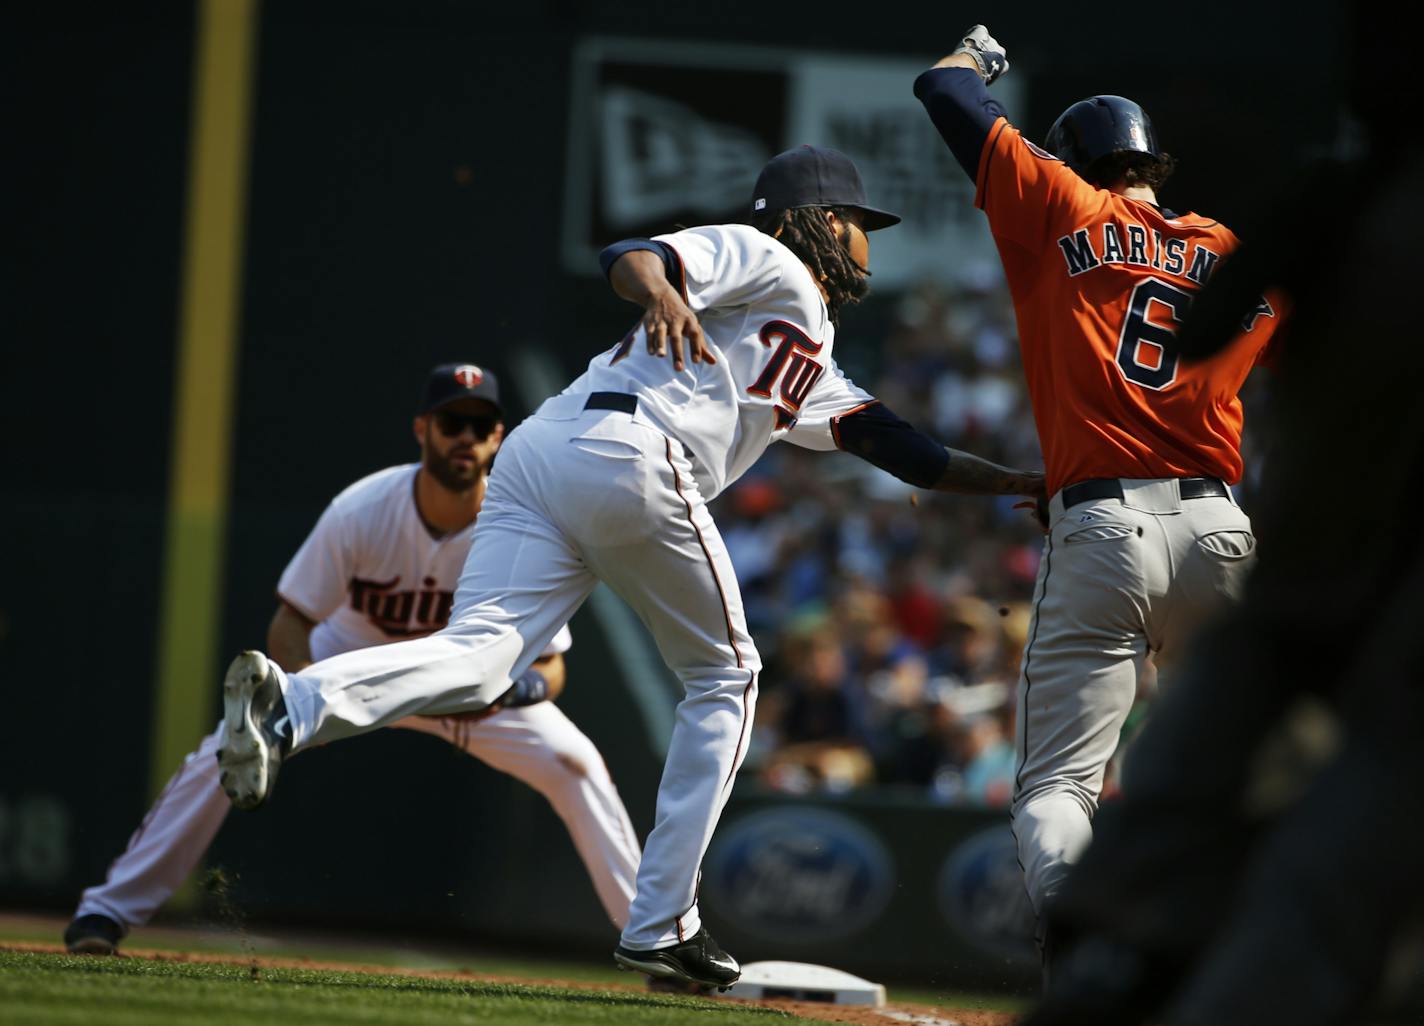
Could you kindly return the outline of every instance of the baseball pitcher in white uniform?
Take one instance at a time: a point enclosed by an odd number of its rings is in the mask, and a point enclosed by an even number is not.
[[[473,363],[436,366],[427,380],[414,425],[422,462],[384,469],[355,482],[332,501],[281,577],[277,590],[279,604],[267,635],[274,657],[294,670],[331,656],[428,634],[447,623],[485,485],[487,469],[503,436],[496,379]],[[626,811],[596,746],[551,702],[545,701],[479,718],[406,717],[392,725],[433,734],[541,792],[566,825],[610,920],[620,928],[626,923],[640,851]],[[85,891],[64,939],[71,952],[111,953],[131,926],[144,924],[194,870],[232,807],[219,785],[220,727],[184,760],[102,883]],[[567,627],[559,627],[526,672],[527,682],[557,690],[564,678],[563,654],[572,644]]]
[[[528,702],[535,693],[519,679],[601,579],[637,612],[684,686],[629,917],[613,957],[621,967],[688,984],[725,988],[740,977],[739,963],[719,947],[700,922],[697,893],[700,864],[747,748],[761,663],[748,631],[733,567],[706,504],[747,470],[770,444],[783,439],[811,449],[850,451],[918,486],[965,493],[1041,495],[1042,475],[1006,469],[942,446],[912,428],[843,376],[832,357],[837,314],[865,293],[870,232],[900,219],[870,207],[852,161],[833,150],[805,146],[776,156],[761,172],[752,196],[752,225],[705,226],[610,246],[601,258],[614,292],[646,310],[638,327],[509,435],[494,471],[448,626],[427,638],[347,653],[291,673],[256,651],[238,655],[224,682],[227,734],[220,756],[225,789],[239,807],[254,807],[267,798],[281,763],[290,752],[364,732],[416,713],[447,714]]]

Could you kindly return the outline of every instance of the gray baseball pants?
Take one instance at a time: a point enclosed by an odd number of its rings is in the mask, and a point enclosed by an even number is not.
[[[1033,599],[1033,613],[1017,691],[1017,765],[1011,820],[1028,891],[1037,916],[1092,838],[1091,822],[1123,724],[1134,702],[1142,665],[1150,651],[1169,663],[1207,616],[1239,598],[1254,557],[1255,542],[1249,519],[1229,496],[1182,499],[1178,479],[1121,479],[1123,498],[1097,499],[1064,508],[1062,491],[1050,501],[1050,524]]]

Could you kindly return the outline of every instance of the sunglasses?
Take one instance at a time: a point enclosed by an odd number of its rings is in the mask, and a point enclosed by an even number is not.
[[[461,414],[450,411],[443,410],[434,413],[434,421],[439,431],[447,437],[458,437],[466,427],[470,428],[477,440],[484,440],[492,433],[499,421],[498,417],[487,414]]]

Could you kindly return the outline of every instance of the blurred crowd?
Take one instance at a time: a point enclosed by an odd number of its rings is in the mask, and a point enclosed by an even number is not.
[[[750,766],[770,788],[792,793],[843,792],[870,787],[901,789],[945,802],[998,806],[1008,803],[1013,777],[1013,692],[1030,619],[1029,605],[1041,550],[1041,534],[1034,520],[1012,500],[962,498],[917,491],[859,460],[831,457],[785,445],[772,447],[757,467],[713,505],[743,591],[749,622],[766,664]],[[857,310],[845,327],[836,355],[842,370],[905,418],[948,444],[1007,465],[1042,466],[1019,360],[1012,307],[995,268],[954,289],[928,284],[882,307]]]
[[[917,491],[863,462],[780,445],[712,505],[739,578],[752,632],[766,663],[748,768],[767,787],[788,793],[847,792],[871,787],[899,789],[946,803],[1002,807],[1009,802],[1014,772],[1014,689],[1031,619],[1030,603],[1042,548],[1042,531],[1016,500],[957,497]],[[927,284],[877,308],[859,308],[848,318],[835,354],[842,370],[907,420],[952,446],[1011,466],[1043,466],[1019,358],[1012,306],[997,268],[987,268],[956,288]]]

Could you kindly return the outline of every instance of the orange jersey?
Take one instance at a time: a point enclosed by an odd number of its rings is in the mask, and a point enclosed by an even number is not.
[[[1194,214],[1172,215],[1147,202],[1126,198],[1088,184],[1059,159],[1029,142],[1002,117],[993,126],[980,158],[975,203],[987,214],[1015,305],[1023,363],[1044,456],[1049,493],[1084,479],[1211,476],[1236,484],[1243,471],[1240,443],[1243,415],[1238,393],[1252,367],[1259,363],[1279,322],[1277,310],[1264,296],[1243,325],[1243,337],[1215,357],[1200,363],[1181,362],[1164,348],[1190,308],[1194,296],[1239,240],[1222,224]]]

